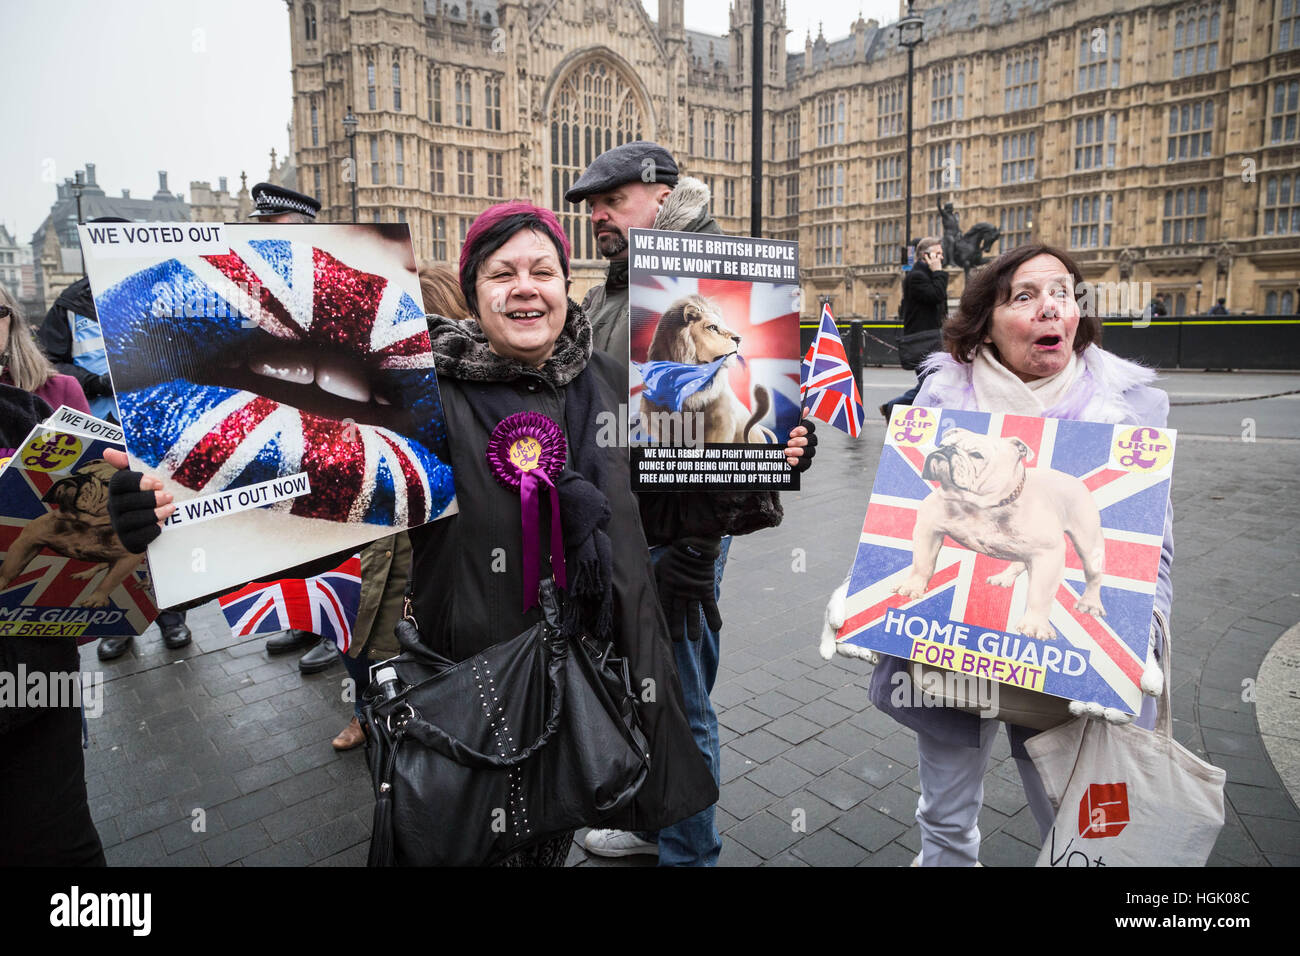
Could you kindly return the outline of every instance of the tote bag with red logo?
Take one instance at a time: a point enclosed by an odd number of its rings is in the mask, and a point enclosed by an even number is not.
[[[1077,718],[1029,739],[1025,745],[1058,812],[1035,865],[1041,866],[1204,866],[1224,821],[1224,771],[1200,759],[1173,739],[1169,699],[1170,655],[1167,644],[1163,662],[1165,679],[1154,732],[1130,724],[1113,725],[1101,720]]]

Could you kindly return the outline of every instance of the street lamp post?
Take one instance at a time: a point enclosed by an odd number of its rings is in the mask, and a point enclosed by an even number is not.
[[[358,222],[357,195],[357,169],[355,155],[355,136],[359,122],[350,105],[342,121],[349,146],[350,159],[351,199],[352,222]]]
[[[898,21],[899,44],[907,50],[907,131],[906,154],[906,190],[904,228],[904,234],[902,238],[901,265],[905,268],[908,263],[908,252],[911,236],[911,214],[913,175],[913,98],[914,50],[923,40],[923,18],[913,12],[911,0],[909,0],[907,16]]]
[[[75,179],[68,184],[75,197],[77,209],[77,221],[79,225],[83,223],[83,217],[81,200],[85,185],[85,175],[83,171],[79,170],[75,172]]]
[[[1198,279],[1195,286],[1196,298],[1196,306],[1195,313],[1199,316],[1201,313],[1200,305],[1201,303],[1201,297],[1203,289],[1203,282],[1199,279]]]
[[[83,224],[82,201],[82,194],[86,185],[85,174],[82,170],[75,171],[75,178],[67,182],[75,197],[77,212],[77,221],[78,225]],[[84,253],[81,255],[83,266],[83,276],[87,275],[86,271]]]

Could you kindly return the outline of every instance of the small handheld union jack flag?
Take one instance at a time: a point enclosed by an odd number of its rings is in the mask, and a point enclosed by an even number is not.
[[[303,579],[284,579],[271,582],[252,582],[218,600],[233,636],[241,637],[257,633],[273,633],[288,629],[297,629],[332,639],[343,653],[349,649],[360,603],[361,581],[360,555],[354,555],[338,567],[315,577]]]
[[[810,417],[823,421],[846,432],[853,437],[859,437],[864,417],[864,410],[857,384],[847,359],[847,355],[833,318],[829,303],[825,303],[822,310],[820,327],[803,361],[801,372],[802,406],[811,408]]]

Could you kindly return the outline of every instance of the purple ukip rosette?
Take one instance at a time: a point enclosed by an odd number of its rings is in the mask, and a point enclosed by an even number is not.
[[[539,529],[542,484],[549,489],[551,516],[550,556],[555,581],[562,589],[567,586],[558,492],[554,483],[563,469],[566,458],[566,442],[560,427],[548,417],[536,412],[521,412],[507,417],[496,426],[489,441],[486,457],[494,478],[506,488],[519,491],[521,498],[521,519],[523,535],[523,599],[525,612],[538,603],[540,538]]]

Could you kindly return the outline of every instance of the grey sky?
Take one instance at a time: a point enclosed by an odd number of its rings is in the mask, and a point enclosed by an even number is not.
[[[270,148],[285,152],[291,96],[288,14],[283,0],[0,0],[0,60],[6,67],[3,83],[4,149],[0,151],[0,220],[25,244],[48,212],[58,183],[88,162],[96,163],[98,184],[111,196],[129,188],[133,197],[151,197],[157,188],[157,170],[169,171],[169,192],[189,194],[189,181],[227,179],[235,190],[241,170],[248,173],[250,185],[266,176]],[[821,0],[788,3],[789,50],[803,50],[805,29],[815,36],[821,20],[828,40],[845,36],[859,11],[884,23],[897,18],[898,0],[871,0],[858,4]],[[685,17],[688,28],[723,34],[729,26],[727,0],[686,0]],[[657,18],[658,0],[643,0],[651,15]]]

